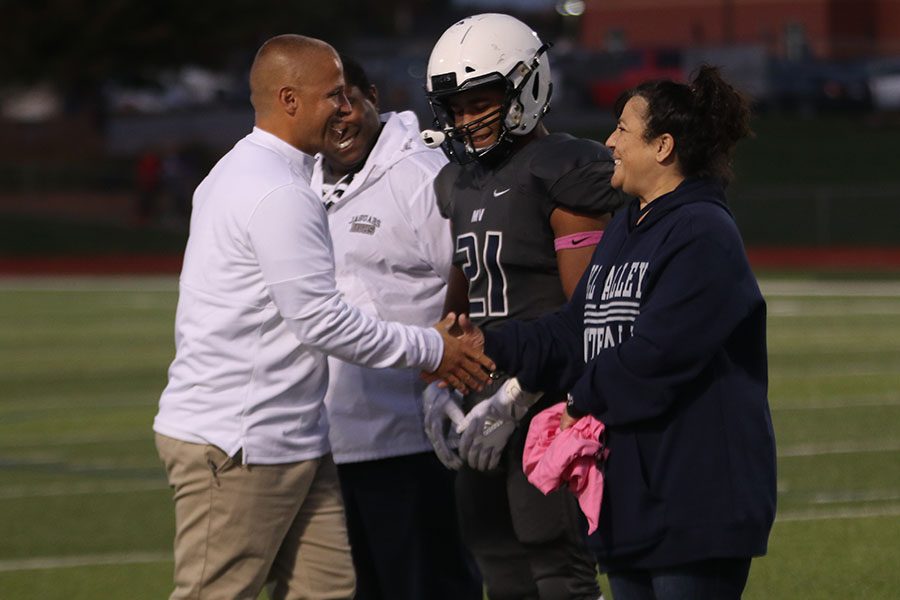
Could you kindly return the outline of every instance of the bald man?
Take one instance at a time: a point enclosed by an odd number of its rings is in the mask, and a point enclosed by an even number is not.
[[[174,590],[170,598],[255,599],[268,580],[273,598],[339,599],[353,597],[355,582],[335,468],[330,453],[322,403],[328,380],[326,354],[369,367],[414,367],[461,387],[479,387],[493,365],[478,351],[449,336],[450,319],[428,329],[379,321],[342,302],[335,288],[334,261],[324,206],[308,185],[314,154],[322,148],[336,121],[349,110],[339,58],[326,43],[294,34],[272,38],[260,48],[250,72],[251,98],[256,114],[256,127],[219,161],[195,192],[190,231],[180,281],[176,325],[176,353],[154,423],[157,447],[174,493],[176,520]]]

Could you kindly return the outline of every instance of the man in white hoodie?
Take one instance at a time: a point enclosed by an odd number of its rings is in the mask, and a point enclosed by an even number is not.
[[[325,401],[329,423],[329,436],[344,498],[352,555],[357,574],[357,600],[481,600],[481,581],[460,540],[454,497],[454,471],[446,470],[436,456],[423,428],[422,397],[425,385],[414,370],[377,370],[329,358],[330,381]],[[321,194],[327,210],[335,252],[337,286],[347,302],[378,318],[423,326],[440,319],[452,254],[450,230],[438,211],[432,182],[447,161],[441,151],[427,148],[420,140],[418,118],[410,111],[379,114],[377,91],[358,62],[342,55],[350,112],[343,116],[334,134],[316,160],[311,187]]]
[[[354,578],[335,467],[330,455],[323,402],[328,380],[326,353],[372,367],[402,367],[436,371],[434,376],[476,387],[490,361],[449,335],[450,322],[428,329],[384,321],[343,302],[335,287],[334,258],[325,210],[309,186],[313,157],[333,135],[333,124],[351,109],[345,96],[342,67],[334,48],[323,42],[296,34],[272,37],[259,50],[250,72],[251,99],[257,117],[254,129],[217,163],[195,192],[175,322],[176,352],[154,424],[157,446],[174,493],[176,526],[175,547],[175,589],[170,598],[256,598],[267,579],[273,582],[272,599],[352,599]]]

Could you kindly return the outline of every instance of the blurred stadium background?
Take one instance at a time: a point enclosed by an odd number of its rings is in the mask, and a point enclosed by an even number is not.
[[[246,78],[253,52],[265,38],[290,31],[320,37],[364,62],[381,91],[384,110],[413,108],[424,126],[431,120],[422,92],[427,54],[440,33],[459,17],[478,12],[505,11],[524,19],[550,42],[555,81],[551,128],[603,140],[614,124],[609,105],[620,91],[644,79],[662,76],[684,79],[701,61],[716,64],[754,100],[756,137],[739,146],[731,202],[770,306],[771,399],[779,450],[779,512],[768,557],[754,563],[746,598],[896,598],[900,583],[900,251],[900,162],[894,141],[900,131],[900,0],[457,0],[357,2],[264,0],[139,2],[132,0],[0,1],[0,324],[0,598],[161,598],[168,593],[171,570],[172,503],[152,443],[150,425],[170,357],[177,279],[193,188],[212,163],[252,126]]]

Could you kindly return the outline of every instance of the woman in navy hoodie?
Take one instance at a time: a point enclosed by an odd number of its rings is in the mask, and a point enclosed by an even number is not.
[[[617,600],[734,599],[741,597],[752,557],[765,554],[776,503],[775,445],[767,397],[766,308],[724,194],[734,144],[750,133],[746,101],[711,67],[702,67],[690,85],[667,81],[647,82],[626,93],[617,104],[618,125],[607,141],[616,163],[611,183],[636,198],[611,221],[570,303],[552,315],[531,321],[514,321],[489,333],[466,329],[485,338],[485,351],[502,370],[517,376],[524,390],[571,389],[562,428],[589,413],[606,423],[609,453],[599,528],[590,540]]]

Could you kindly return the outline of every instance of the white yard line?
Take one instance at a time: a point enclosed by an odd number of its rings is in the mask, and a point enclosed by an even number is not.
[[[900,297],[900,281],[891,280],[887,281],[865,281],[843,280],[824,281],[812,280],[760,280],[760,287],[765,297],[797,297],[810,296],[817,297],[826,296],[849,297]]]
[[[78,276],[70,277],[0,277],[0,291],[19,292],[48,292],[52,293],[67,292],[163,292],[167,293],[177,291],[178,287],[177,276],[149,276],[145,277],[131,276],[110,276],[106,277]]]
[[[779,448],[776,453],[779,458],[805,457],[840,454],[858,454],[875,453],[896,452],[900,451],[900,440],[885,440],[870,442],[843,442],[819,444],[801,444]]]
[[[135,291],[168,292],[177,291],[177,276],[107,276],[13,277],[0,277],[0,291],[90,292],[101,291]],[[763,279],[759,282],[764,295],[773,297],[820,296],[855,297],[900,297],[900,280],[880,280],[876,281],[850,280]]]
[[[146,480],[116,484],[77,483],[57,484],[0,486],[0,500],[45,497],[52,497],[103,494],[116,494],[163,490],[169,487],[164,480]]]
[[[798,510],[786,511],[776,515],[776,523],[808,521],[814,521],[844,519],[855,519],[879,517],[900,517],[900,504],[894,505],[875,507],[850,507],[841,509],[825,510]]]
[[[125,552],[120,553],[38,557],[24,559],[0,560],[0,572],[14,572],[98,566],[115,566],[133,564],[146,564],[172,562],[172,552]],[[900,517],[900,504],[891,506],[850,508],[822,511],[795,510],[779,513],[776,517],[776,523],[802,522],[830,520],[893,517]]]
[[[857,316],[894,316],[900,314],[900,296],[897,301],[885,302],[881,300],[875,301],[857,301],[850,303],[831,304],[823,306],[813,306],[809,302],[799,301],[788,301],[769,298],[768,303],[767,315],[772,318],[800,317],[811,318]]]
[[[54,447],[74,445],[86,445],[90,444],[144,441],[153,439],[153,433],[148,426],[147,431],[139,434],[76,434],[64,435],[51,438],[37,436],[32,439],[4,440],[0,442],[0,449],[7,448],[40,447]]]
[[[804,405],[779,404],[771,407],[772,412],[807,411],[817,411],[833,409],[872,408],[879,408],[900,406],[900,397],[896,396],[900,391],[889,396],[883,395],[862,396],[852,397],[854,399],[841,398],[837,398],[831,401],[820,401]]]
[[[74,408],[81,410],[86,409],[92,409],[150,407],[155,406],[158,402],[158,394],[143,394],[130,396],[110,396],[106,399],[98,398],[81,398],[75,397],[55,399],[43,399],[33,400],[16,398],[16,399],[0,401],[0,416],[5,412],[22,411],[30,412],[63,410],[70,411]]]
[[[43,570],[80,567],[111,565],[142,564],[168,562],[173,561],[172,552],[130,552],[127,553],[81,555],[50,557],[38,557],[26,559],[10,560],[0,560],[0,572],[13,572],[35,570]]]
[[[840,504],[869,503],[876,502],[893,502],[900,501],[900,491],[892,490],[842,490],[840,491],[830,491],[816,492],[809,495],[809,504],[817,505]]]

